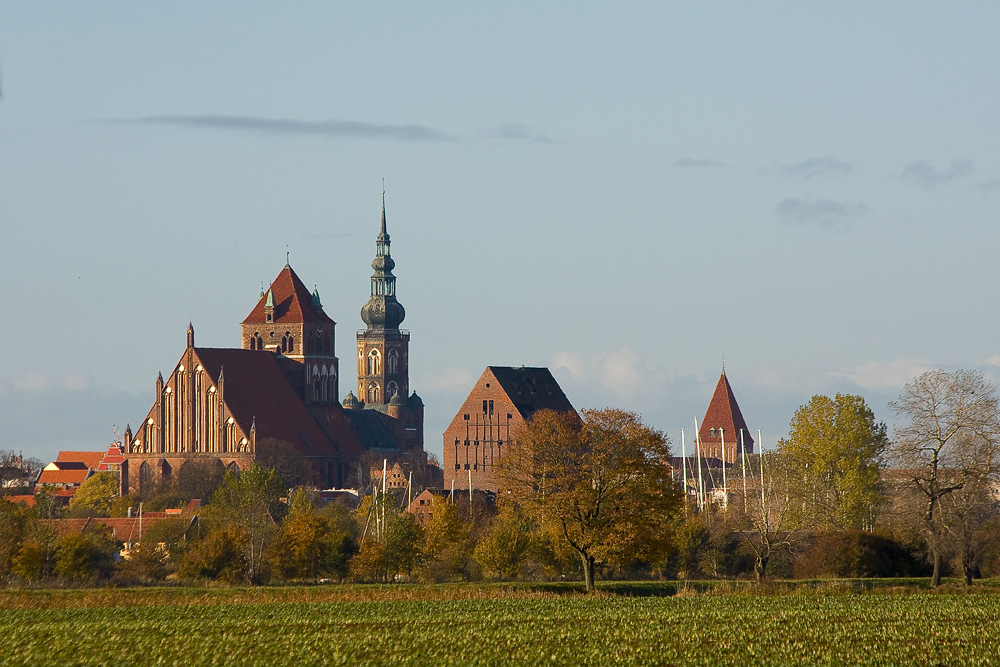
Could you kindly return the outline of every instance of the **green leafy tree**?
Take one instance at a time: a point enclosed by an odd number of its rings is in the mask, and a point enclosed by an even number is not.
[[[514,578],[531,553],[534,536],[534,527],[530,519],[521,508],[511,501],[504,499],[499,502],[498,513],[493,519],[485,533],[477,543],[474,552],[474,558],[489,572],[501,581]]]
[[[235,525],[231,525],[210,530],[202,537],[191,542],[182,555],[178,574],[180,578],[190,581],[199,579],[218,580],[233,584],[245,582],[248,576],[246,539],[247,533]]]
[[[120,481],[116,473],[105,471],[95,473],[84,481],[70,500],[69,506],[71,515],[76,516],[92,516],[105,517],[109,516],[112,505],[120,496]]]
[[[5,581],[10,577],[13,560],[20,547],[24,537],[26,525],[30,517],[29,509],[0,498],[0,581]]]
[[[805,513],[805,524],[815,529],[872,529],[875,514],[886,502],[880,479],[884,455],[889,443],[885,424],[878,421],[861,396],[838,394],[833,398],[817,395],[797,410],[790,424],[789,437],[778,442],[778,449],[783,455],[790,474],[799,481],[791,489],[801,503],[798,507]]]
[[[613,565],[640,559],[655,562],[669,549],[670,525],[681,501],[666,462],[670,454],[669,441],[664,434],[644,424],[636,414],[619,410],[584,410],[582,418],[573,413],[537,412],[512,440],[499,471],[502,486],[545,531],[565,542],[579,557],[588,593],[594,591],[594,573],[597,564]]]
[[[243,552],[246,580],[253,585],[263,583],[266,574],[264,554],[278,532],[277,520],[284,512],[285,506],[280,500],[286,489],[285,480],[273,469],[265,469],[255,465],[239,473],[227,472],[222,482],[212,497],[211,504],[206,513],[211,521],[229,530],[230,535],[242,534],[242,539],[236,540]]]
[[[80,533],[70,533],[59,539],[55,569],[57,574],[66,579],[81,580],[103,579],[109,577],[115,568],[115,544],[106,530],[90,528]]]

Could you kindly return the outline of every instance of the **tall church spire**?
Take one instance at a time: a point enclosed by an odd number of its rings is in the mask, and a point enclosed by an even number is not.
[[[361,311],[361,316],[369,330],[383,330],[396,331],[405,317],[405,310],[396,298],[395,283],[396,279],[392,272],[395,265],[390,253],[390,238],[386,228],[385,203],[385,193],[383,189],[383,200],[381,226],[376,241],[376,256],[372,263],[374,272],[371,278],[371,293],[370,298]]]

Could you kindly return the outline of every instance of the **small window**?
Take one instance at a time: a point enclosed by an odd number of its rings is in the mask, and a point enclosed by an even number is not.
[[[470,419],[470,415],[468,414],[464,414],[464,420],[468,420]]]
[[[716,429],[713,427],[712,429],[711,427],[709,433],[711,437],[714,437],[716,434]]]
[[[461,465],[458,463],[455,464],[455,469],[458,470],[462,469],[461,468]]]
[[[468,470],[470,466],[469,465],[467,462],[464,466],[466,470]]]
[[[494,411],[494,402],[493,400],[489,400],[488,407],[489,405],[489,415],[492,416]]]

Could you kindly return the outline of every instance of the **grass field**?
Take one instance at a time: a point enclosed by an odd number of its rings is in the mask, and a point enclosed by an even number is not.
[[[626,597],[605,593],[588,599],[565,588],[486,586],[293,587],[258,589],[161,589],[49,591],[0,591],[0,663],[21,665],[74,664],[192,665],[437,664],[678,664],[731,665],[852,664],[889,665],[1000,664],[1000,595],[987,593],[846,592],[844,587],[803,588],[756,596],[740,589],[655,597],[672,589],[654,585],[634,591],[647,597]]]

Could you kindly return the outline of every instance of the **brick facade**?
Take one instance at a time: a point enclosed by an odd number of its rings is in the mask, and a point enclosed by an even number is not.
[[[547,368],[515,368],[490,366],[485,370],[443,435],[443,455],[445,488],[449,488],[453,482],[456,489],[468,489],[471,481],[472,488],[493,491],[498,490],[498,481],[495,476],[495,466],[501,459],[512,434],[538,409],[551,409],[558,412],[573,411],[572,406]]]

